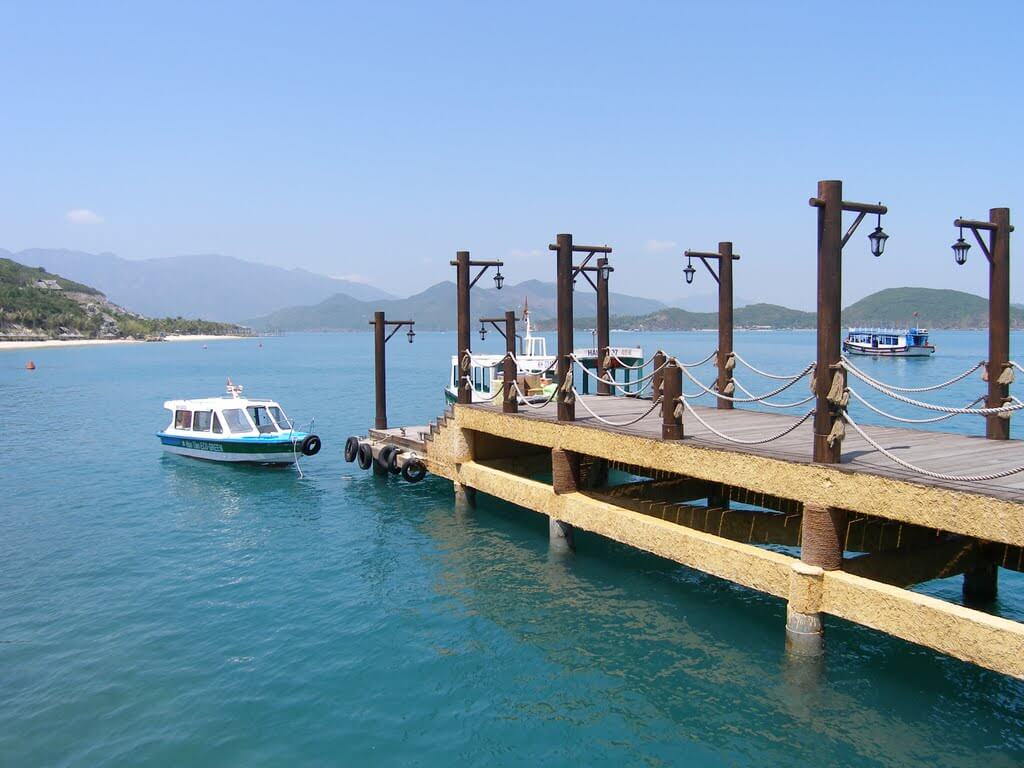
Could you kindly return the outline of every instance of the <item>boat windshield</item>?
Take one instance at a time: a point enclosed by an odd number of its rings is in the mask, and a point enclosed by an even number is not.
[[[244,411],[238,408],[223,410],[224,423],[230,433],[246,433],[252,431],[252,427]]]
[[[293,429],[293,426],[282,410],[279,406],[270,406],[269,411],[274,420],[282,431],[288,431]]]
[[[278,431],[276,426],[269,413],[267,407],[263,406],[250,406],[245,409],[254,424],[256,428],[261,434],[272,433]]]

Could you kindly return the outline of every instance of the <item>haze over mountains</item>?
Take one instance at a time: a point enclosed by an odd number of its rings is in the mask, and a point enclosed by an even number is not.
[[[445,280],[409,297],[401,299],[373,286],[296,269],[286,269],[219,255],[201,255],[142,260],[124,259],[108,253],[96,254],[60,249],[31,249],[12,254],[0,248],[0,254],[30,267],[42,267],[65,278],[96,287],[115,303],[148,316],[182,317],[241,323],[258,330],[365,330],[374,310],[384,310],[391,318],[415,320],[419,330],[449,330],[455,326],[455,285]],[[919,312],[919,323],[934,328],[974,328],[987,326],[987,299],[959,291],[919,288],[894,288],[877,292],[847,307],[842,314],[844,324],[905,326],[915,322],[912,312]],[[611,292],[612,327],[675,330],[713,327],[716,323],[716,298],[706,293],[680,299],[671,306],[657,300]],[[526,298],[538,328],[548,328],[555,315],[556,291],[553,283],[531,280],[496,291],[487,276],[472,292],[473,318],[501,315],[506,309],[521,309]],[[737,297],[735,320],[738,326],[770,326],[776,328],[806,328],[814,326],[814,314],[766,303],[750,304]],[[582,285],[573,296],[577,327],[592,327],[597,298],[589,285]],[[1013,327],[1024,327],[1024,310],[1015,306],[1010,316]]]
[[[272,329],[295,330],[363,330],[374,312],[379,309],[395,319],[414,319],[419,330],[446,330],[454,327],[456,294],[454,282],[444,281],[406,299],[360,301],[342,293],[315,305],[286,308],[262,317],[248,319],[243,323],[259,330]],[[472,293],[473,320],[486,316],[499,316],[509,309],[520,310],[527,298],[532,318],[541,321],[555,317],[556,291],[553,283],[532,280],[513,285],[506,284],[501,291],[491,288],[475,287]],[[611,292],[610,304],[624,312],[643,315],[666,307],[660,301]],[[596,312],[596,294],[589,286],[575,292],[574,307],[577,317],[593,317]]]
[[[298,304],[314,304],[340,292],[367,301],[394,297],[372,286],[295,269],[287,269],[220,255],[193,255],[141,260],[125,259],[109,253],[95,254],[63,249],[29,249],[14,253],[0,249],[0,255],[30,267],[39,267],[96,288],[117,304],[149,316],[177,316],[234,322]]]

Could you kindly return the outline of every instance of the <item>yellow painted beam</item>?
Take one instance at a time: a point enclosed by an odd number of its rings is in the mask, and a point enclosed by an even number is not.
[[[792,462],[696,445],[688,441],[669,442],[592,427],[533,419],[477,408],[455,407],[455,423],[462,428],[539,445],[563,449],[769,494],[843,509],[1013,545],[1024,545],[1024,504],[991,497],[874,475],[826,465]]]
[[[1024,625],[841,571],[825,571],[784,555],[726,539],[623,508],[578,492],[556,495],[550,485],[514,475],[471,461],[457,466],[453,480],[506,501],[709,574],[786,599],[800,612],[825,612],[1004,674],[1024,679]]]

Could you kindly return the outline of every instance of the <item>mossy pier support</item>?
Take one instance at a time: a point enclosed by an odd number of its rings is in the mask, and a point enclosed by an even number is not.
[[[552,448],[551,453],[552,477],[552,486],[554,494],[569,494],[578,492],[580,488],[580,463],[578,454],[558,448]],[[575,531],[573,525],[549,516],[549,537],[551,549],[555,551],[575,551]]]
[[[844,511],[805,501],[802,515],[801,562],[794,565],[789,602],[787,606],[786,643],[787,651],[796,655],[813,656],[821,655],[824,651],[824,628],[820,611],[822,590],[821,585],[824,572],[841,569],[843,561],[843,540],[845,532],[845,515]]]

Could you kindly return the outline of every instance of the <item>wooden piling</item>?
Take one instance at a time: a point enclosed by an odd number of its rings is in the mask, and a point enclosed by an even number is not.
[[[557,279],[557,355],[556,370],[559,390],[556,397],[557,407],[557,417],[559,421],[575,421],[575,404],[572,393],[565,391],[564,386],[572,368],[571,355],[573,351],[573,239],[571,234],[558,234],[556,239]]]
[[[662,432],[662,439],[669,440],[680,440],[684,437],[682,416],[683,404],[681,397],[682,393],[682,371],[673,357],[667,361],[663,374]]]
[[[613,394],[611,386],[605,382],[607,371],[605,364],[605,358],[609,354],[610,344],[609,289],[607,271],[608,257],[597,258],[596,285],[597,290],[596,335],[597,367],[597,374],[599,378],[596,389],[598,395],[607,396]]]
[[[717,390],[723,394],[732,375],[726,366],[733,349],[733,242],[719,242],[718,275],[718,369]],[[735,404],[730,400],[715,398],[719,409],[731,410]]]
[[[989,312],[988,394],[985,407],[998,408],[1009,402],[1009,385],[1000,383],[1000,379],[1010,359],[1009,343],[1010,327],[1010,264],[1009,241],[1011,229],[1010,222],[1010,212],[1008,208],[992,208],[990,212],[990,221],[994,226],[990,233]],[[986,435],[987,439],[1008,440],[1010,436],[1010,420],[1007,415],[991,414],[986,416]]]

